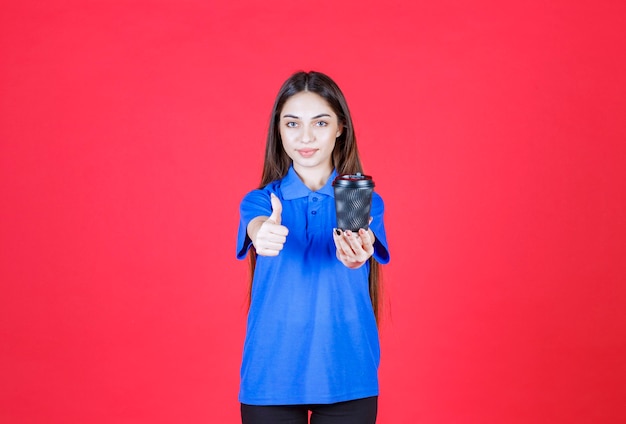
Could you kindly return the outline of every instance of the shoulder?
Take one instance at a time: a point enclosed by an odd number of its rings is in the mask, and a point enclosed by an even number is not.
[[[372,207],[376,209],[379,209],[383,210],[384,208],[384,201],[381,195],[374,191],[372,194]]]
[[[271,203],[270,196],[272,192],[278,196],[279,193],[280,181],[281,180],[274,181],[262,188],[255,189],[250,191],[245,195],[241,201],[241,209],[255,208],[265,208],[269,207],[271,210]]]
[[[277,180],[272,182],[261,188],[254,189],[245,194],[243,200],[249,198],[253,198],[257,196],[269,196],[271,193],[278,194],[280,190],[280,184],[282,180]]]

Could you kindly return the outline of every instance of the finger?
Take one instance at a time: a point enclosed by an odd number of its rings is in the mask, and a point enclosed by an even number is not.
[[[367,231],[363,229],[362,228],[359,232],[360,238],[361,236],[362,244],[363,248],[366,252],[371,253],[373,252],[373,241],[369,231]]]
[[[354,250],[351,245],[351,242],[348,235],[349,231],[340,233],[342,234],[336,237],[336,245],[343,255],[352,256],[355,254]]]
[[[337,258],[345,264],[346,263],[350,262],[349,256],[353,254],[346,243],[341,236],[334,235],[334,239],[336,248],[336,254]],[[346,249],[350,252],[350,255],[347,254]]]
[[[256,248],[256,252],[258,255],[265,256],[278,256],[278,255],[280,251],[265,247],[258,247],[260,248]]]
[[[268,222],[267,221],[257,235],[256,242],[257,246],[261,246],[265,247],[272,246],[281,245],[281,246],[285,244],[288,231],[286,227],[281,226]]]
[[[289,233],[289,228],[288,228],[283,225],[272,225],[271,229],[270,230],[273,235],[280,236],[284,239]]]
[[[337,250],[340,251],[342,250],[341,241],[342,235],[342,231],[339,229],[334,229],[333,232],[333,239]]]
[[[351,249],[354,253],[352,254],[350,259],[354,262],[363,262],[367,260],[373,253],[373,248],[371,243],[371,239],[368,233],[363,229],[362,229],[356,234],[352,232],[347,232],[347,239],[349,240]]]
[[[256,249],[259,254],[266,256],[274,256],[278,254],[282,250],[283,250],[286,239],[284,236],[277,236],[273,234],[265,234],[255,240],[257,241],[254,244]]]
[[[369,231],[364,229],[360,229],[358,233],[364,247],[367,245],[371,245],[372,244],[372,240],[371,235]]]
[[[286,236],[275,233],[268,235],[266,242],[275,245],[281,245],[285,244],[286,240]],[[279,229],[285,228],[283,227],[279,227]]]
[[[263,249],[268,250],[279,252],[279,251],[283,250],[284,244],[285,243],[281,243],[267,242],[269,243],[264,243],[263,248]]]
[[[352,250],[356,253],[358,253],[363,250],[362,245],[362,241],[359,235],[354,233],[351,231],[346,231],[346,239],[348,242]]]
[[[279,225],[281,224],[282,207],[282,203],[281,203],[279,198],[273,193],[271,193],[271,197],[272,213],[268,219]]]
[[[274,223],[272,219],[268,218],[261,226],[257,234],[257,239],[269,239],[273,237],[286,237],[289,231],[287,227],[280,225]]]
[[[264,238],[279,237],[283,238],[287,236],[289,232],[288,228],[284,226],[280,225],[274,224],[270,218],[264,224],[263,231],[264,229],[263,236]]]

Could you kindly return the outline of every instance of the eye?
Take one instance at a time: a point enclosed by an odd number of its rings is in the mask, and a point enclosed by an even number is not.
[[[316,126],[323,127],[329,126],[328,125],[328,123],[324,121],[318,121],[317,123],[316,121]]]
[[[291,128],[295,128],[297,127],[297,123],[292,121],[286,122],[286,127]]]

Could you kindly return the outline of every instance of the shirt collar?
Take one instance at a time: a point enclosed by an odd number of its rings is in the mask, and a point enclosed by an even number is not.
[[[312,192],[302,181],[291,165],[287,174],[282,180],[281,185],[281,191],[282,195],[285,200],[290,200],[303,197],[307,197]],[[334,198],[334,190],[332,186],[332,183],[337,175],[337,171],[333,169],[333,171],[329,177],[325,185],[315,193],[326,195]]]

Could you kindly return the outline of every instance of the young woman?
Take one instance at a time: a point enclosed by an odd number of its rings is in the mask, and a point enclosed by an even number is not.
[[[337,230],[332,182],[337,175],[362,172],[353,125],[346,101],[338,86],[325,74],[314,72],[300,72],[291,76],[280,89],[273,108],[267,140],[264,165],[260,188],[248,193],[241,202],[237,254],[239,260],[249,255],[252,273],[247,331],[244,347],[239,398],[243,424],[307,423],[310,410],[312,423],[370,424],[376,422],[378,387],[377,371],[380,357],[377,327],[378,297],[378,263],[388,263],[389,257],[383,220],[383,202],[379,194],[373,193],[370,227],[356,232]]]

